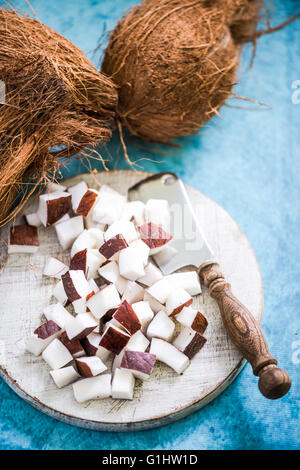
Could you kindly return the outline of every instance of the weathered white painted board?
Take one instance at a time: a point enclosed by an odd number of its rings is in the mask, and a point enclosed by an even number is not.
[[[228,338],[223,326],[217,306],[205,288],[195,302],[208,319],[209,325],[205,334],[208,340],[202,351],[192,360],[191,365],[182,376],[178,376],[162,364],[157,365],[150,379],[136,387],[133,402],[108,399],[79,404],[74,400],[71,385],[61,390],[56,388],[49,374],[49,368],[40,357],[36,358],[28,353],[24,354],[16,345],[17,341],[37,327],[41,320],[42,308],[51,302],[52,289],[55,281],[42,276],[42,270],[47,256],[53,255],[65,262],[69,261],[68,254],[62,252],[57,241],[54,228],[45,229],[41,228],[39,232],[41,247],[37,254],[31,255],[7,255],[5,244],[1,243],[0,269],[0,372],[5,381],[21,396],[43,412],[69,423],[93,429],[118,431],[122,430],[143,429],[159,426],[183,417],[205,405],[226,388],[236,376],[245,363]],[[260,271],[253,251],[246,237],[232,218],[218,205],[203,194],[191,187],[187,188],[198,217],[205,228],[206,235],[218,257],[226,278],[232,284],[234,292],[250,310],[258,321],[261,321],[263,305],[263,292]],[[146,173],[130,171],[112,171],[108,173],[102,172],[97,175],[82,175],[68,180],[65,184],[72,185],[84,178],[91,187],[96,187],[105,182],[125,194],[128,187],[147,176]],[[2,230],[1,237],[7,239],[8,227]]]

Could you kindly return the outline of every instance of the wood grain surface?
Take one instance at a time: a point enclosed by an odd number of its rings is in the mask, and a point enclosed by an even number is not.
[[[133,402],[108,399],[79,404],[74,400],[71,386],[58,390],[49,375],[49,366],[40,358],[24,352],[19,340],[34,330],[42,320],[42,309],[53,301],[52,292],[55,280],[42,276],[43,265],[48,256],[52,255],[68,263],[70,255],[62,251],[58,243],[54,228],[39,228],[41,248],[35,255],[7,255],[6,241],[8,236],[8,226],[1,230],[0,279],[0,374],[15,392],[38,409],[53,417],[72,424],[92,429],[112,431],[140,430],[160,426],[181,418],[203,407],[228,387],[240,371],[245,362],[230,340],[224,328],[216,301],[210,297],[208,289],[202,285],[203,293],[195,299],[194,303],[207,317],[209,325],[205,334],[207,341],[206,345],[192,361],[190,366],[180,377],[162,363],[157,364],[150,379],[142,383],[137,381]],[[226,279],[231,283],[234,292],[260,323],[263,307],[263,291],[260,271],[249,241],[229,214],[216,203],[195,189],[187,186],[187,190],[197,215],[205,230],[207,237],[217,256]],[[150,174],[143,172],[119,170],[95,175],[79,175],[63,183],[70,186],[84,179],[91,187],[98,188],[104,183],[125,194],[128,188]]]

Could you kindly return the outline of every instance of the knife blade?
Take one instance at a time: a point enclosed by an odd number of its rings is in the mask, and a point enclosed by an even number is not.
[[[187,266],[193,266],[198,267],[205,263],[215,260],[213,251],[205,237],[204,233],[196,216],[183,182],[174,173],[168,172],[164,172],[146,178],[129,189],[128,196],[130,201],[139,200],[145,203],[150,199],[163,199],[168,201],[170,210],[170,224],[169,231],[173,238],[168,246],[173,247],[176,251],[172,259],[165,263],[159,259],[156,261],[162,271],[165,275],[170,274],[180,268]]]
[[[164,199],[168,201],[171,209],[170,232],[173,236],[172,245],[176,252],[170,261],[160,267],[164,274],[169,274],[182,267],[190,265],[197,267],[199,275],[208,289],[210,294],[216,301],[227,332],[233,343],[240,352],[251,364],[254,375],[259,376],[258,386],[262,394],[269,399],[276,399],[285,395],[291,387],[291,380],[289,374],[284,370],[277,367],[277,360],[273,358],[269,351],[264,335],[258,323],[248,310],[232,293],[231,286],[226,280],[218,264],[214,259],[214,254],[205,237],[201,227],[197,219],[183,183],[174,173],[166,172],[153,175],[139,182],[128,190],[129,201],[140,200],[145,203],[150,199]],[[188,232],[184,231],[188,226]]]

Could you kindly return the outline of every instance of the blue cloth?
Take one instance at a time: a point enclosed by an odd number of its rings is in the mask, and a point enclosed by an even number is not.
[[[300,401],[299,378],[300,365],[299,310],[300,241],[299,236],[300,206],[300,124],[299,120],[300,104],[293,104],[292,95],[297,103],[297,90],[292,88],[293,81],[300,80],[300,20],[280,32],[262,37],[259,41],[253,68],[249,70],[251,47],[246,47],[239,70],[239,84],[235,89],[236,93],[259,100],[272,106],[270,110],[257,104],[232,99],[221,109],[222,119],[215,119],[197,136],[180,139],[181,150],[156,147],[158,154],[130,143],[128,150],[132,160],[139,160],[142,169],[155,172],[169,170],[176,172],[186,182],[202,191],[222,205],[234,218],[247,235],[255,250],[262,272],[265,291],[265,306],[263,326],[271,351],[293,378],[293,386],[289,394],[280,401],[267,401],[259,393],[249,364],[230,387],[207,407],[187,418],[171,425],[151,431],[122,434],[89,431],[66,425],[42,414],[23,401],[1,380],[0,387],[0,449],[11,449],[294,449],[299,448],[299,405]],[[67,37],[87,53],[96,65],[99,58],[93,52],[103,31],[112,29],[122,13],[138,1],[80,0],[31,0],[32,5],[41,20]],[[299,3],[291,0],[276,0],[275,5],[274,25],[299,10]],[[119,140],[116,136],[103,152],[106,158],[113,157],[110,168],[126,168]],[[69,166],[62,174],[69,176],[87,170],[77,161]],[[17,5],[27,9],[25,2],[17,1]]]

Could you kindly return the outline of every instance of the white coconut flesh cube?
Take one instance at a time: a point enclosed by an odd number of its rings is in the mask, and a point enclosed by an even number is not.
[[[176,320],[184,326],[190,328],[200,334],[204,333],[207,327],[208,323],[206,319],[202,313],[190,307],[184,307],[180,313],[176,316]]]
[[[42,354],[43,359],[45,360],[52,370],[59,369],[70,363],[73,359],[72,355],[59,339],[54,339],[45,349]]]
[[[24,345],[26,350],[30,352],[36,356],[39,356],[53,340],[60,336],[62,331],[60,327],[54,322],[51,320],[43,324],[38,327],[29,337],[25,339]]]
[[[27,225],[23,224],[21,225],[17,225],[10,227],[9,238],[8,250],[8,254],[21,253],[36,253],[39,248],[39,240],[38,236],[37,227]]]
[[[81,200],[84,195],[88,190],[88,186],[86,182],[82,181],[81,182],[71,187],[69,187],[67,191],[71,194],[72,198],[72,208],[75,213]]]
[[[140,256],[144,267],[148,264],[150,252],[150,248],[140,239],[138,239],[130,243],[130,247],[135,249],[139,251],[139,255],[137,256]]]
[[[147,380],[151,374],[156,361],[156,356],[153,354],[145,352],[126,350],[124,353],[120,366],[120,369],[124,369],[130,371],[137,378],[141,380]]]
[[[138,238],[138,235],[134,225],[132,222],[124,220],[117,220],[109,226],[109,227],[106,231],[104,236],[106,241],[114,237],[119,234],[122,234],[128,244],[132,242]]]
[[[111,374],[105,374],[94,377],[87,378],[76,382],[73,384],[73,388],[74,396],[77,402],[82,403],[89,400],[94,399],[102,399],[107,398],[111,396]]]
[[[136,280],[140,283],[141,283],[146,286],[149,287],[155,283],[163,278],[163,275],[161,271],[151,262],[150,262],[144,267],[145,275],[138,279]]]
[[[182,288],[178,288],[174,290],[172,290],[167,299],[166,304],[166,310],[169,316],[174,316],[179,314],[184,307],[187,307],[192,304],[193,300],[191,296],[183,289]]]
[[[163,248],[163,249],[153,256],[154,259],[158,266],[162,267],[169,263],[175,255],[176,255],[177,251],[174,247],[167,245]]]
[[[57,387],[60,388],[64,387],[72,383],[77,380],[80,376],[77,372],[73,366],[68,366],[63,368],[50,371],[50,374]]]
[[[187,356],[180,351],[173,345],[161,339],[157,338],[153,338],[151,342],[150,353],[155,355],[158,360],[164,363],[173,369],[177,374],[182,374],[189,364],[189,360]]]
[[[117,368],[114,372],[112,383],[112,399],[123,399],[132,400],[134,391],[135,380],[133,375],[129,370],[121,369]]]
[[[82,270],[70,270],[62,275],[62,282],[67,296],[69,301],[73,302],[77,300],[82,299],[86,300],[86,298],[91,292],[89,284]]]
[[[59,302],[63,305],[65,305],[67,303],[68,299],[67,295],[66,295],[62,281],[60,280],[55,286],[53,291],[53,295],[56,299]]]
[[[99,319],[104,316],[107,311],[114,308],[118,307],[120,305],[121,301],[119,294],[114,284],[109,284],[100,290],[87,301],[87,306],[92,313],[95,317],[95,318]]]
[[[48,193],[52,193],[65,192],[67,188],[66,186],[56,183],[52,182],[47,185],[47,191]]]
[[[163,305],[165,303],[172,290],[174,290],[174,286],[170,280],[165,277],[155,283],[147,289],[147,292],[159,302]]]
[[[141,201],[129,201],[131,202],[127,202],[125,206],[121,218],[127,220],[132,221],[137,225],[141,225],[146,222],[145,221],[145,217],[144,213],[145,209],[145,204]]]
[[[84,217],[84,222],[86,230],[87,229],[96,228],[102,230],[100,231],[105,231],[107,224],[99,223],[100,222],[95,222],[93,218],[94,216],[94,209],[96,206],[98,198],[90,211],[87,216]]]
[[[68,270],[69,269],[67,265],[56,258],[52,257],[49,257],[46,262],[44,267],[43,274],[43,275],[60,279],[63,273],[64,275]]]
[[[72,246],[71,251],[71,259],[76,253],[86,249],[95,249],[99,250],[100,246],[104,243],[104,232],[97,228],[93,228],[89,229],[86,229],[77,237]]]
[[[44,308],[43,312],[45,316],[48,321],[51,320],[55,322],[60,328],[64,329],[65,327],[66,322],[72,319],[73,317],[63,306],[61,303],[55,303],[57,304],[52,304]]]
[[[155,314],[162,310],[165,310],[165,306],[159,302],[153,297],[145,290],[143,300],[149,303],[149,305],[151,309]]]
[[[125,300],[130,304],[143,300],[145,291],[144,288],[137,284],[138,283],[132,281],[128,281],[125,288],[124,292],[122,296],[122,301]]]
[[[72,197],[69,193],[65,192],[57,192],[53,193],[44,194],[39,197],[39,205],[37,213],[40,220],[45,227],[52,225],[68,213],[71,207],[71,201]]]
[[[53,226],[55,226],[59,224],[60,223],[65,222],[71,219],[70,215],[68,214],[64,214],[58,221],[53,224]]]
[[[103,261],[103,258],[99,251],[95,249],[87,249],[87,248],[83,250],[76,253],[71,259],[70,266],[70,270],[82,270],[84,273],[87,280],[93,279],[99,277],[98,270],[101,265]]]
[[[140,301],[135,303],[134,304],[133,302],[132,307],[138,318],[140,322],[142,327],[142,331],[146,331],[147,328],[149,324],[152,320],[154,316],[154,313],[150,307],[149,302],[145,301]]]
[[[202,348],[206,344],[206,339],[200,334],[190,329],[191,328],[184,327],[180,332],[173,342],[174,346],[181,351],[191,360]]]
[[[110,262],[100,267],[98,270],[99,275],[103,278],[106,282],[115,284],[116,287],[118,291],[121,295],[123,294],[127,284],[128,280],[120,276],[118,264],[114,261],[110,261]]]
[[[169,205],[167,200],[155,199],[149,199],[145,206],[145,216],[146,222],[152,222],[162,227],[168,231],[170,228],[170,214]]]
[[[71,318],[65,325],[65,329],[69,340],[76,339],[81,339],[85,337],[91,333],[91,332],[97,328],[98,324],[94,319],[89,313],[81,313],[76,316]]]
[[[166,279],[169,279],[171,281],[175,288],[179,287],[184,289],[192,296],[199,295],[201,292],[201,286],[199,277],[196,271],[185,271],[187,272],[176,273],[166,276]]]
[[[114,191],[103,191],[103,187],[101,187],[97,201],[97,202],[93,210],[93,221],[101,223],[110,225],[121,218],[122,213],[126,202],[126,198],[122,195]]]
[[[111,352],[104,348],[100,346],[101,335],[97,333],[93,332],[91,332],[91,333],[81,340],[81,342],[84,348],[87,355],[90,356],[96,356],[100,358],[104,362],[108,360],[111,355]]]
[[[107,370],[107,367],[98,356],[89,356],[87,357],[83,357],[76,359],[76,364],[79,374],[84,377],[91,377],[96,376]]]
[[[141,277],[145,275],[144,268],[143,260],[141,257],[141,249],[130,246],[120,251],[119,258],[119,267],[120,275],[125,278],[129,280],[134,281]]]
[[[115,369],[120,367],[125,350],[129,350],[136,351],[145,352],[148,347],[150,343],[150,341],[145,337],[143,333],[139,329],[135,334],[131,336],[127,344],[123,350],[117,355],[115,356],[112,367],[113,372]]]
[[[89,280],[88,281],[90,287],[91,291],[92,292],[96,293],[100,290],[98,285],[96,283],[94,279],[91,279]]]
[[[83,216],[76,216],[64,222],[55,225],[56,233],[61,247],[65,250],[71,247],[77,237],[82,233],[84,229],[83,220]]]
[[[155,316],[148,326],[146,336],[150,339],[154,338],[152,337],[160,338],[166,341],[170,341],[172,339],[175,329],[175,324],[168,316],[164,311],[159,311]]]
[[[25,214],[26,221],[29,225],[33,226],[38,227],[43,224],[42,223],[37,213],[38,212],[34,212],[34,213]]]

